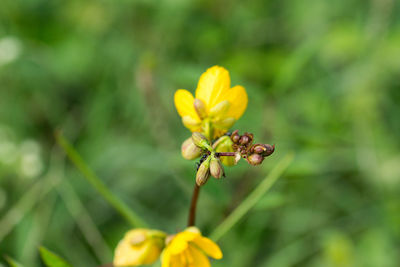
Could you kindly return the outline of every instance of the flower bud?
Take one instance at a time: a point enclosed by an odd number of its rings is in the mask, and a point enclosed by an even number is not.
[[[208,141],[206,137],[202,134],[198,132],[193,132],[192,137],[192,141],[193,139],[194,144],[202,149],[206,149],[210,151],[212,150],[211,146],[210,146]]]
[[[207,112],[206,107],[203,101],[199,99],[196,98],[194,101],[194,108],[196,112],[201,119],[203,119],[207,117]]]
[[[201,123],[198,121],[194,119],[190,116],[183,116],[182,118],[182,122],[184,125],[186,127],[190,129],[194,127],[200,127]]]
[[[134,235],[133,233],[132,236],[130,240],[130,244],[133,246],[138,246],[145,242],[147,237],[145,233],[146,232],[141,232],[137,231]]]
[[[145,229],[135,229],[126,233],[123,239],[119,243],[116,249],[113,261],[113,265],[117,267],[134,266],[151,264],[155,262],[159,257],[161,252],[165,245],[165,241],[166,233],[157,230]]]
[[[220,117],[224,115],[229,108],[230,106],[230,104],[228,100],[225,100],[220,102],[210,109],[210,115],[211,117],[215,117],[219,116]]]
[[[191,137],[182,142],[181,151],[183,157],[188,160],[192,160],[197,158],[201,155],[202,151],[202,150],[200,147],[196,146]]]
[[[237,144],[238,143],[240,139],[240,135],[238,134],[238,130],[235,130],[231,135],[231,139],[233,143]]]
[[[264,159],[264,157],[262,155],[258,154],[252,154],[247,157],[247,159],[248,163],[254,166],[257,165],[261,164]]]
[[[229,117],[226,118],[212,121],[214,122],[212,123],[214,124],[216,128],[223,129],[229,129],[235,122],[236,121],[235,118]]]
[[[220,137],[217,141],[215,141],[213,145],[213,149],[217,152],[234,152],[233,145],[233,143],[230,137],[225,135],[225,136]],[[221,156],[220,159],[221,163],[225,165],[226,166],[232,166],[236,165],[236,163],[234,157],[230,156]]]
[[[214,177],[218,179],[222,177],[224,173],[224,170],[222,165],[220,159],[214,156],[211,156],[210,167],[210,174]]]
[[[204,185],[207,181],[210,175],[210,157],[206,157],[208,158],[204,160],[199,167],[196,174],[196,182],[198,186],[200,186]]]

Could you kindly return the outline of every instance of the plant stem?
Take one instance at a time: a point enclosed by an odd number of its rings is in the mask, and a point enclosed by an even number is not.
[[[217,241],[225,234],[252,208],[273,185],[282,175],[284,171],[288,168],[293,159],[294,155],[290,153],[283,158],[272,170],[264,179],[247,197],[222,223],[218,226],[210,236],[211,240]]]
[[[223,156],[234,156],[237,154],[234,152],[216,152],[215,155],[216,156],[218,157]]]
[[[194,226],[195,222],[196,211],[197,203],[200,189],[200,185],[199,187],[195,182],[195,186],[194,188],[191,202],[188,219],[188,227],[193,226]]]

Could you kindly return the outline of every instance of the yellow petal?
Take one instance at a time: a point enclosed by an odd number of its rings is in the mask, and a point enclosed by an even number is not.
[[[162,246],[162,242],[164,233],[159,231],[144,229],[135,229],[126,233],[123,239],[119,243],[115,251],[113,262],[115,266],[119,267],[126,266],[137,266],[143,264],[148,264],[152,263],[157,260],[161,252]],[[161,236],[157,237],[155,236],[151,236],[152,233],[160,234]]]
[[[161,261],[162,263],[162,267],[170,267],[170,264],[171,256],[168,250],[169,249],[165,249],[162,255]]]
[[[185,264],[185,260],[182,256],[184,255],[180,254],[178,255],[172,255],[171,258],[171,262],[170,266],[173,267],[186,267],[187,265]]]
[[[235,86],[228,91],[225,96],[228,101],[230,102],[230,106],[226,114],[226,117],[232,117],[236,119],[237,120],[242,116],[247,107],[248,101],[248,96],[244,87],[237,85],[239,86]]]
[[[222,98],[230,87],[230,79],[229,72],[225,68],[218,66],[213,66],[204,73],[200,77],[196,91],[196,97],[202,100],[206,105],[208,111],[217,104],[226,99]]]
[[[122,267],[123,266],[135,266],[143,264],[149,264],[155,262],[160,254],[161,250],[160,248],[154,246],[150,243],[146,243],[139,247],[135,248],[128,242],[122,240],[119,244],[115,252],[114,258],[113,262],[114,266]]]
[[[171,242],[168,247],[169,252],[173,255],[175,255],[183,252],[188,246],[188,244],[184,237],[180,234],[178,234]]]
[[[200,119],[197,114],[194,107],[194,99],[192,94],[188,91],[183,89],[180,89],[175,92],[174,99],[175,106],[178,112],[181,117],[188,116],[190,116],[194,120],[200,123]]]
[[[228,129],[222,129],[214,128],[213,131],[213,139],[219,138],[220,137],[226,133]]]
[[[209,256],[216,259],[221,259],[223,255],[218,245],[208,238],[200,236],[197,237],[197,238],[193,240],[193,243],[200,249]]]
[[[194,264],[194,260],[192,255],[190,253],[190,249],[186,249],[188,250],[185,250],[183,254],[185,258],[188,265],[188,266],[192,266]]]
[[[201,235],[200,231],[195,227],[189,227],[184,231],[178,234],[179,236],[187,242],[194,240],[196,238]]]
[[[198,249],[194,247],[190,246],[189,245],[189,250],[190,254],[193,259],[193,264],[190,266],[193,267],[211,267],[209,259],[204,255],[206,254],[203,253]]]

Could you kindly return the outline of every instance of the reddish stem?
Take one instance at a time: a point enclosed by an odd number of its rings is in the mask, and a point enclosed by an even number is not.
[[[196,212],[197,202],[200,189],[200,185],[199,187],[195,182],[195,186],[193,192],[190,208],[188,220],[188,226],[194,226],[195,222]]]
[[[214,154],[218,157],[225,156],[234,156],[237,154],[234,152],[217,152]]]

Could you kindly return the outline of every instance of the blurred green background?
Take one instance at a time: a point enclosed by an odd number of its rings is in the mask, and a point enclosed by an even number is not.
[[[41,266],[37,248],[43,244],[77,266],[96,266],[111,262],[113,248],[130,226],[88,183],[55,142],[54,131],[61,130],[112,192],[123,200],[155,228],[171,232],[184,229],[194,180],[195,163],[182,159],[179,144],[190,135],[182,125],[173,104],[174,90],[184,88],[194,92],[199,77],[207,68],[217,64],[230,70],[232,85],[242,84],[249,94],[249,107],[234,129],[253,132],[259,142],[276,144],[276,152],[259,167],[251,167],[244,162],[226,170],[227,178],[221,181],[210,180],[201,192],[198,214],[198,225],[206,236],[230,213],[288,152],[295,151],[295,160],[275,186],[219,243],[224,253],[223,260],[213,262],[213,266],[274,266],[354,266],[379,267],[400,266],[400,6],[397,0],[295,0],[291,1],[165,0],[116,0],[90,1],[2,0],[0,10],[0,255],[9,255],[29,267]]]

